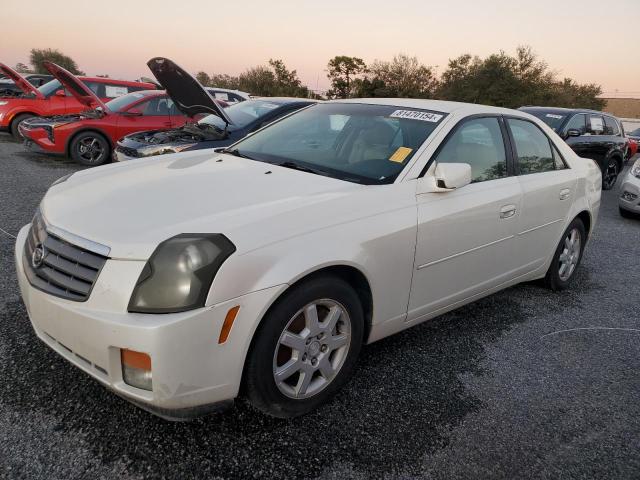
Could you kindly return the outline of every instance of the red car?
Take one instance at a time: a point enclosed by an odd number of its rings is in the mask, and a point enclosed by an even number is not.
[[[638,151],[638,141],[632,138],[628,138],[628,149],[627,158],[625,159],[630,159],[634,157]]]
[[[19,138],[18,126],[22,121],[35,116],[45,116],[78,113],[87,107],[64,89],[59,80],[53,80],[37,88],[27,81],[23,76],[4,64],[0,63],[0,72],[11,79],[23,92],[20,96],[0,97],[0,131],[10,131],[15,137]],[[148,83],[123,81],[97,77],[78,77],[85,84],[103,100],[107,101],[125,94],[136,91],[154,89],[156,85]]]
[[[178,110],[173,102],[163,90],[148,90],[131,93],[104,103],[84,83],[67,71],[54,64],[49,64],[48,69],[85,109],[82,113],[50,117],[42,117],[32,118],[21,122],[19,129],[28,146],[43,152],[57,154],[67,154],[77,162],[86,165],[100,165],[110,160],[112,147],[123,136],[143,130],[176,128],[184,125],[188,118]]]

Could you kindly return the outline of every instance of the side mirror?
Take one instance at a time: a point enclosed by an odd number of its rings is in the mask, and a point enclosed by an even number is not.
[[[471,166],[466,163],[439,163],[436,166],[433,176],[426,176],[422,178],[418,188],[418,193],[428,193],[445,192],[464,187],[471,183]]]
[[[55,96],[60,97],[65,97],[66,95],[64,90],[62,89],[55,91]]]
[[[581,130],[574,129],[570,129],[566,132],[566,136],[567,138],[572,137],[578,137],[582,135],[583,134],[579,131]]]
[[[144,113],[140,110],[136,108],[131,108],[133,109],[130,109],[125,112],[124,113],[128,116],[142,116],[143,114]]]

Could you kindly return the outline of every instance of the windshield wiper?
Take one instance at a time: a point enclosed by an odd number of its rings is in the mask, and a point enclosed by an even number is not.
[[[237,149],[225,149],[221,152],[233,155],[238,157],[252,160],[256,160],[256,159],[242,153],[236,148]]]
[[[290,161],[287,161],[279,163],[275,163],[275,165],[296,170],[315,174],[324,176],[328,176],[328,173],[323,171],[300,165],[300,164]]]

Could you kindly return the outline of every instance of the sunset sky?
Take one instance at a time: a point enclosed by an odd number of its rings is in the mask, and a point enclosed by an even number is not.
[[[145,62],[153,56],[167,56],[192,72],[237,74],[249,67],[264,63],[270,58],[282,58],[289,68],[297,70],[302,81],[312,89],[328,87],[325,70],[328,59],[336,55],[358,56],[369,62],[378,59],[391,59],[397,52],[415,56],[424,64],[436,66],[439,73],[445,70],[448,59],[467,52],[482,56],[502,50],[512,54],[518,45],[529,45],[561,76],[571,77],[580,82],[594,82],[602,85],[604,92],[640,95],[640,58],[638,54],[638,0],[581,1],[539,0],[528,2],[509,0],[457,0],[439,1],[417,0],[319,0],[247,1],[220,2],[193,0],[156,0],[152,2],[121,1],[93,2],[70,0],[59,2],[32,0],[28,2],[9,1],[2,6],[0,61],[12,65],[18,62],[27,63],[30,48],[56,48],[69,55],[89,74],[106,74],[118,78],[135,78],[149,75]]]

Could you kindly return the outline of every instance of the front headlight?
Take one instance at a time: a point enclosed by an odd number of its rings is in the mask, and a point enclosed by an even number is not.
[[[638,178],[640,178],[640,160],[637,160],[632,167],[631,172],[631,174]]]
[[[235,247],[223,234],[181,234],[162,242],[155,250],[142,271],[133,292],[128,308],[128,312],[147,313],[174,313],[203,307],[211,284],[222,263],[235,251]]]

